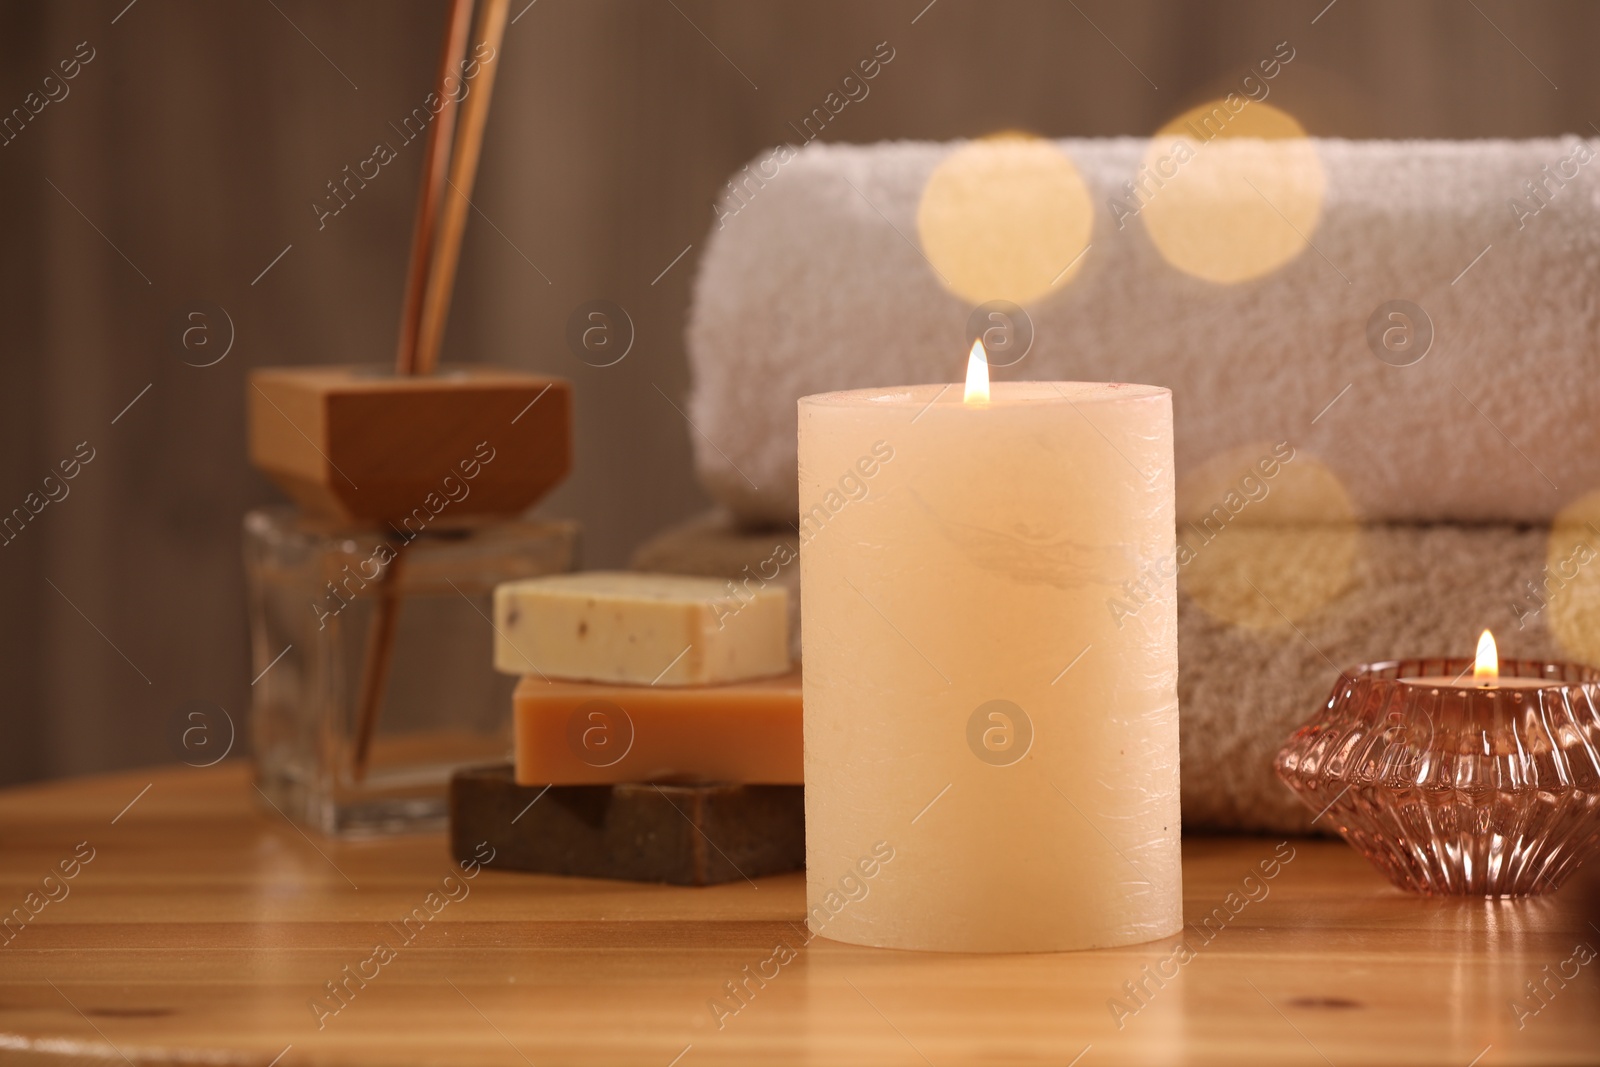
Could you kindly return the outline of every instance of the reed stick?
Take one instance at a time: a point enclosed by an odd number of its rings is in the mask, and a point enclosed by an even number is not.
[[[443,205],[422,307],[416,359],[417,373],[430,374],[437,365],[450,307],[470,200],[469,194],[474,185],[508,11],[509,0],[486,0],[479,18],[474,54],[485,44],[491,49],[489,60],[482,63],[461,106],[460,126],[443,192]]]
[[[431,373],[436,359],[436,350],[425,367],[418,358],[425,304],[439,238],[440,213],[450,176],[458,103],[446,89],[450,78],[462,79],[473,10],[473,0],[451,0],[436,84],[441,106],[431,125],[425,142],[422,175],[409,255],[395,366],[397,376]],[[354,782],[365,781],[373,738],[386,691],[400,607],[399,587],[405,559],[405,544],[400,544],[380,577],[363,662],[357,701],[357,722],[351,757],[351,772]],[[471,100],[475,94],[469,91],[464,99]]]

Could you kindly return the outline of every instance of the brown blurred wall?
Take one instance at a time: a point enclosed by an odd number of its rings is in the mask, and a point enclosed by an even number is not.
[[[420,149],[409,146],[320,231],[312,203],[428,92],[444,0],[326,3],[309,0],[108,0],[47,4],[0,1],[0,114],[22,104],[61,63],[92,52],[60,97],[0,148],[0,405],[0,513],[16,505],[83,441],[95,452],[70,489],[0,551],[0,783],[169,760],[165,726],[174,708],[200,698],[241,713],[249,701],[238,527],[242,513],[277,496],[246,464],[242,425],[245,372],[254,365],[391,359]],[[515,0],[445,355],[565,374],[577,385],[578,451],[573,477],[541,509],[582,521],[589,565],[619,564],[643,537],[705,506],[691,473],[688,428],[673,406],[688,386],[681,338],[689,289],[722,181],[761,149],[777,142],[882,40],[895,60],[827,129],[825,140],[944,139],[1019,128],[1050,136],[1142,134],[1232,80],[1286,39],[1298,56],[1272,95],[1320,136],[1456,138],[1598,133],[1600,70],[1588,55],[1600,29],[1600,6],[1569,0],[1202,2],[899,0],[872,3],[700,0]],[[562,340],[568,315],[595,297],[623,304],[636,324],[637,343],[621,364],[598,370],[576,360]],[[186,366],[174,342],[180,317],[200,300],[225,308],[237,331],[233,350],[215,367]]]

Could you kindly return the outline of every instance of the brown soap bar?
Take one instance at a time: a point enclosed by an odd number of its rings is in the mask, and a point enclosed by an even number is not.
[[[450,788],[450,834],[452,855],[459,860],[478,857],[482,841],[495,850],[491,868],[683,885],[707,885],[804,869],[804,787],[791,785],[674,784],[628,783],[612,785],[519,786],[511,764],[461,770],[453,776]]]

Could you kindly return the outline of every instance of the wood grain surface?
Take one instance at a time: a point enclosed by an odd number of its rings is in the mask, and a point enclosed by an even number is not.
[[[1572,963],[1576,948],[1600,945],[1580,884],[1548,899],[1519,902],[1417,899],[1393,890],[1341,842],[1190,838],[1184,845],[1188,953],[1176,939],[1117,950],[1030,956],[968,956],[860,949],[805,935],[799,874],[696,890],[456,868],[440,835],[349,844],[306,836],[262,802],[239,763],[56,782],[0,793],[0,905],[14,916],[0,934],[0,1062],[34,1064],[636,1064],[689,1067],[705,1064],[1340,1064],[1587,1064],[1600,1055],[1599,962]],[[327,983],[345,982],[342,1002],[328,997]],[[1530,998],[1527,982],[1544,983],[1543,1001]],[[742,1002],[724,984],[743,982]],[[1149,991],[1130,998],[1128,981]]]

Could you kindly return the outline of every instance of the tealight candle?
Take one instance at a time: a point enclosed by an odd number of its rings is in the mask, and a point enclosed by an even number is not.
[[[1501,677],[1497,646],[1491,632],[1486,629],[1480,634],[1470,680],[1466,678],[1466,672],[1453,676],[1436,675],[1399,678],[1400,682],[1421,687],[1469,689],[1530,689],[1558,685],[1558,681],[1536,678],[1511,676]]]
[[[815,933],[854,944],[953,951],[1054,951],[1136,943],[1181,929],[1175,531],[1171,399],[1167,389],[1129,384],[1006,382],[989,386],[981,346],[973,346],[967,388],[934,385],[813,395],[799,401],[804,741],[807,819],[808,922]],[[1136,613],[1113,611],[1133,587],[1142,592]]]
[[[1600,832],[1594,820],[1600,765],[1593,739],[1600,734],[1600,670],[1580,664],[1520,659],[1500,660],[1491,634],[1483,632],[1475,659],[1433,657],[1368,663],[1342,671],[1324,705],[1286,741],[1274,762],[1278,775],[1315,814],[1313,822],[1324,819],[1396,885],[1417,893],[1499,897],[1527,896],[1553,891],[1600,847]]]

